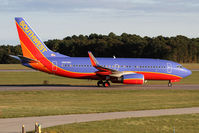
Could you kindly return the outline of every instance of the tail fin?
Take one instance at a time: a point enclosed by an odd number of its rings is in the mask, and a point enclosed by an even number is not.
[[[26,57],[37,60],[38,58],[42,58],[43,56],[48,57],[46,56],[51,56],[54,52],[48,49],[46,45],[43,43],[39,37],[33,30],[29,25],[24,19],[20,17],[16,17],[15,19],[18,32],[20,43],[22,48],[23,56]]]

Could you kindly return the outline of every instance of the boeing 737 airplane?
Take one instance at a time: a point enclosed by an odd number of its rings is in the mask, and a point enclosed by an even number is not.
[[[185,77],[189,76],[191,73],[191,71],[185,68],[180,64],[172,61],[157,59],[135,58],[95,58],[91,52],[87,52],[89,57],[71,57],[55,52],[51,51],[41,40],[38,36],[24,19],[18,16],[15,20],[23,55],[16,56],[10,55],[13,57],[21,61],[23,65],[34,69],[48,73],[70,78],[89,79],[99,80],[97,83],[98,86],[102,86],[106,87],[110,86],[110,80],[112,83],[135,84],[142,84],[148,80],[168,80],[168,86],[172,86],[172,82],[176,82]]]

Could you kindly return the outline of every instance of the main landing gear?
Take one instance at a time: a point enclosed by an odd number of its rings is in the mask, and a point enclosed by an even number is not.
[[[172,83],[169,79],[168,87],[172,87]]]
[[[101,80],[97,82],[97,86],[99,87],[103,86],[104,87],[109,87],[110,85],[111,84],[107,81],[104,82]]]

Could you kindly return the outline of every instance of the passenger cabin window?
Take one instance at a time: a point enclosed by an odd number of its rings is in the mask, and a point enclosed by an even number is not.
[[[62,67],[66,67],[68,65],[66,63],[62,63],[61,66]]]

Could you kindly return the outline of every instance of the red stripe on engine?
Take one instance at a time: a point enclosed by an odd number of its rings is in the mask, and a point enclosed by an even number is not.
[[[123,82],[125,84],[143,84],[144,82],[144,80],[142,79],[124,79]]]

